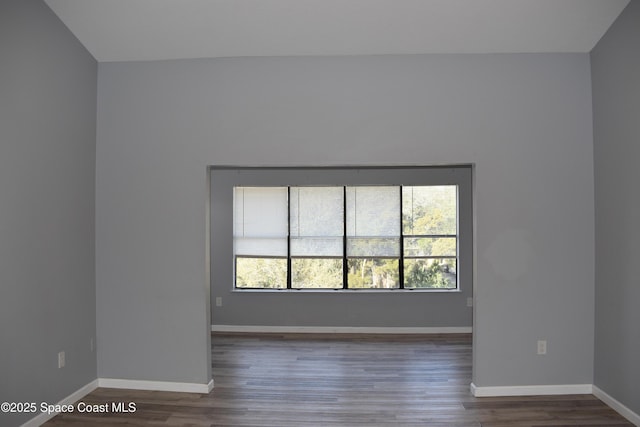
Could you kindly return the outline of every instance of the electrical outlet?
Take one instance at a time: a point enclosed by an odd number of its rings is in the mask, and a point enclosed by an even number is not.
[[[547,353],[547,341],[545,340],[539,340],[537,343],[537,354],[540,355],[546,355]]]
[[[58,368],[63,368],[65,365],[65,353],[66,352],[62,351],[58,353]]]
[[[467,307],[473,307],[473,299],[472,297],[468,297],[467,300]]]
[[[216,297],[216,305],[217,307],[221,307],[222,305],[222,297]]]

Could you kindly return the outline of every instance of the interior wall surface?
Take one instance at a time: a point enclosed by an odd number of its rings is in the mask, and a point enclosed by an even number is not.
[[[555,384],[588,384],[593,383],[594,223],[593,144],[589,54],[484,54],[480,55],[447,55],[269,58],[231,58],[99,64],[98,92],[96,257],[98,306],[99,376],[203,383],[208,372],[209,337],[206,215],[209,198],[207,174],[209,166],[388,166],[474,164],[474,378],[476,386]],[[542,338],[548,341],[548,355],[536,355],[536,342]],[[242,307],[226,306],[225,310],[243,311]]]
[[[7,0],[0,3],[0,402],[57,402],[96,379],[95,321],[95,183],[97,62],[44,3],[37,0]],[[39,405],[36,412],[0,413],[0,426],[19,425],[40,413]],[[58,352],[65,352],[66,366],[58,368]]]
[[[640,289],[636,267],[640,249],[640,225],[637,220],[640,216],[640,197],[637,190],[640,174],[637,164],[640,159],[640,122],[640,36],[640,2],[632,0],[591,53],[594,123],[596,243],[595,368],[595,385],[634,412],[640,415],[640,371],[636,368],[640,357],[640,313],[634,305],[640,300]]]

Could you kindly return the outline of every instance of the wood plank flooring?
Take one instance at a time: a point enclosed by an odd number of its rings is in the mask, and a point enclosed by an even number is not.
[[[60,414],[44,426],[257,426],[263,427],[352,426],[512,427],[631,426],[625,419],[591,395],[496,398],[475,398],[468,392],[471,379],[471,336],[464,334],[449,335],[355,336],[276,334],[214,334],[212,340],[213,373],[215,388],[209,395],[109,389],[99,388],[81,400],[86,403],[136,402],[136,412],[127,414]]]

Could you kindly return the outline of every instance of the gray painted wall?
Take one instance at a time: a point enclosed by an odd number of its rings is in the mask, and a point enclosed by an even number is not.
[[[213,274],[211,282],[212,301],[210,305],[215,306],[215,297],[222,297],[222,307],[214,307],[212,325],[240,325],[382,327],[472,327],[472,309],[467,306],[467,298],[472,296],[473,253],[472,240],[472,193],[471,166],[454,168],[430,168],[306,169],[213,169],[211,173],[212,198],[211,202],[212,254],[211,263]],[[459,184],[460,261],[458,270],[460,286],[460,292],[377,291],[371,292],[301,291],[275,292],[233,290],[233,187],[259,185],[377,185],[381,184],[410,185],[436,185]]]
[[[638,190],[640,179],[640,64],[640,1],[632,0],[591,53],[594,113],[596,252],[595,385],[640,415],[640,370],[637,363],[640,358],[640,312],[636,305],[640,300],[640,290],[637,267],[640,254],[640,196]]]
[[[90,350],[90,340],[95,337],[95,265],[94,261],[95,151],[97,63],[43,2],[35,0],[5,0],[0,3],[0,350],[0,401],[45,402],[55,403],[96,378],[96,354]],[[8,426],[20,424],[36,414],[17,416],[0,414],[0,425]],[[67,367],[57,369],[57,352],[65,350]]]
[[[475,240],[474,381],[478,386],[545,384],[589,384],[593,382],[594,218],[592,121],[589,54],[517,54],[294,58],[212,59],[133,63],[103,63],[99,65],[98,100],[96,263],[99,376],[205,383],[209,375],[207,245],[208,165],[283,166],[475,164]],[[536,356],[536,340],[548,339],[548,355]]]

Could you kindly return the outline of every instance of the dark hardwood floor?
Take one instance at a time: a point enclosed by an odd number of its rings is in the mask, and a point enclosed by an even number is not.
[[[429,426],[438,427],[631,426],[625,419],[591,395],[494,398],[475,398],[468,392],[471,379],[471,335],[374,336],[360,335],[284,335],[214,334],[212,353],[215,388],[210,395],[109,389],[98,389],[81,400],[86,403],[135,402],[137,412],[126,414],[60,414],[44,426],[266,426],[283,427],[316,426]]]

